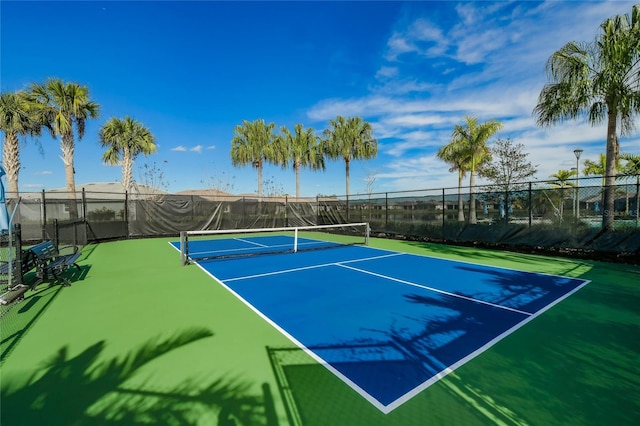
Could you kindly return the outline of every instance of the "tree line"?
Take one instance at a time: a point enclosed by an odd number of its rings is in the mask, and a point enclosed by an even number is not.
[[[292,131],[285,126],[281,126],[278,134],[274,123],[267,123],[262,119],[251,121],[245,120],[234,128],[231,150],[231,159],[234,166],[252,165],[257,171],[258,198],[262,197],[262,170],[265,162],[294,170],[296,182],[296,197],[300,197],[300,168],[307,167],[313,170],[325,170],[325,159],[343,160],[345,164],[346,195],[350,195],[350,165],[353,160],[376,158],[377,152],[377,141],[373,136],[373,130],[371,124],[360,117],[337,117],[329,121],[329,125],[319,136],[313,128],[305,128],[302,123],[295,124]]]
[[[40,136],[43,131],[48,131],[54,139],[59,138],[69,200],[70,217],[77,218],[74,157],[75,141],[83,139],[87,120],[100,117],[100,107],[90,96],[88,87],[74,82],[66,82],[58,78],[51,78],[43,83],[33,83],[25,90],[0,93],[0,127],[5,133],[3,148],[3,162],[7,176],[9,193],[19,197],[18,183],[20,166],[19,136]],[[258,196],[262,195],[262,166],[266,162],[294,168],[296,176],[296,197],[300,196],[300,168],[325,169],[325,158],[341,159],[345,162],[347,194],[349,190],[349,174],[350,164],[353,160],[374,158],[377,154],[377,141],[373,136],[372,125],[359,117],[336,117],[319,137],[312,128],[306,128],[301,124],[296,124],[292,132],[283,125],[279,133],[275,134],[275,123],[266,124],[262,119],[251,122],[245,120],[234,129],[231,152],[233,166],[253,165],[258,171]],[[134,160],[139,154],[148,155],[157,152],[156,138],[146,126],[127,115],[123,118],[110,118],[99,130],[99,142],[106,150],[101,158],[105,164],[122,165],[122,183],[125,191],[131,191],[134,181],[132,173]]]
[[[66,187],[69,199],[69,213],[71,218],[77,218],[74,157],[76,136],[79,141],[84,137],[86,120],[100,117],[100,105],[91,99],[88,87],[74,82],[66,82],[58,78],[49,78],[45,83],[33,83],[25,90],[0,93],[0,127],[5,133],[3,148],[3,162],[7,176],[9,192],[18,197],[18,181],[20,168],[19,135],[38,136],[46,129],[54,139],[60,138],[61,157],[65,168]],[[126,191],[130,191],[133,184],[132,167],[135,157],[140,154],[148,155],[156,152],[155,136],[141,123],[128,116],[122,119],[112,117],[99,129],[99,142],[106,150],[102,158],[104,163],[113,165],[122,164],[122,183]]]

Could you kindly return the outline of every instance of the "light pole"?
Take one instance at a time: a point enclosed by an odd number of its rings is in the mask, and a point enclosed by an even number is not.
[[[576,149],[572,152],[574,152],[576,159],[576,214],[576,219],[579,219],[580,215],[579,200],[579,161],[580,157],[584,150],[580,149]]]

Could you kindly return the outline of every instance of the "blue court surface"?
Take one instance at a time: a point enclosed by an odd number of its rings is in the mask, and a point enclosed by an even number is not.
[[[585,280],[492,267],[382,250],[364,246],[345,246],[332,249],[283,254],[203,260],[196,263],[257,313],[383,412],[387,413],[487,349],[552,306],[587,284]],[[189,253],[251,249],[257,246],[273,247],[287,244],[286,236],[260,236],[229,240],[190,241]],[[314,245],[315,241],[300,238],[300,244]]]

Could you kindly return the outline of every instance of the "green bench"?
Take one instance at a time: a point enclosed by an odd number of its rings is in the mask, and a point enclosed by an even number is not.
[[[22,298],[24,294],[29,288],[33,290],[40,284],[47,281],[49,282],[62,281],[64,286],[70,286],[69,280],[61,275],[65,270],[73,266],[81,271],[80,266],[76,263],[81,254],[77,246],[69,246],[59,250],[52,241],[44,241],[22,251],[22,263],[21,270],[23,275],[35,269],[36,281],[30,285],[20,284],[10,289],[5,293],[0,296],[0,304],[7,304]],[[0,274],[7,274],[9,265],[5,262],[0,267]],[[62,254],[61,251],[66,251],[71,248],[71,253]],[[18,267],[14,264],[14,270]]]
[[[52,241],[45,241],[27,249],[33,254],[35,259],[36,271],[36,275],[37,279],[35,283],[31,285],[31,289],[35,289],[36,286],[43,282],[48,281],[54,282],[58,280],[62,281],[65,286],[70,286],[69,280],[60,274],[73,265],[79,271],[81,271],[80,266],[76,263],[81,254],[77,246],[69,246],[59,250]],[[61,254],[61,251],[71,248],[72,252],[67,254]]]

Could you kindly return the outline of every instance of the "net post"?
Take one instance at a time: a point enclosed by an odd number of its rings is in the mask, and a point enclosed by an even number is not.
[[[365,226],[365,243],[363,243],[367,246],[369,245],[370,231],[370,224],[367,222]]]
[[[294,244],[293,251],[295,254],[298,250],[298,227],[294,228]]]
[[[181,231],[180,234],[180,242],[181,262],[182,266],[184,266],[188,264],[188,239],[187,232],[185,231]]]

